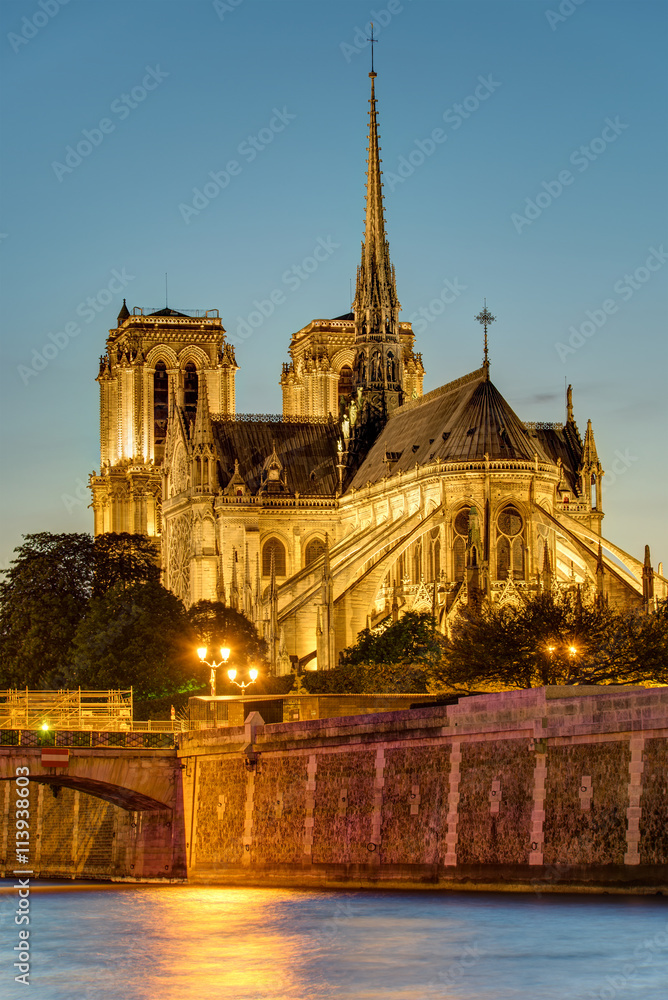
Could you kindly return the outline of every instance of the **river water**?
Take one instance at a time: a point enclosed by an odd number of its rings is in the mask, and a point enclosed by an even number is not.
[[[0,887],[0,995],[8,1000],[33,994],[41,1000],[262,1000],[568,1000],[666,1000],[668,996],[668,907],[662,897],[635,897],[425,892],[338,892],[279,889],[173,886],[125,886],[33,883],[30,899],[31,990],[14,980],[12,947],[18,943],[18,926],[13,923],[18,895],[5,880]]]

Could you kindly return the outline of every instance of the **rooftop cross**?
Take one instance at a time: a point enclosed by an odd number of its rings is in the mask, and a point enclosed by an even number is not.
[[[484,309],[474,318],[484,326],[484,357],[483,366],[487,380],[489,377],[488,337],[487,335],[488,325],[495,321],[496,317],[491,314],[487,308],[485,297],[484,302]]]

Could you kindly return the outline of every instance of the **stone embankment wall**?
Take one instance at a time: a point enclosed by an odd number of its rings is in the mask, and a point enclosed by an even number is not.
[[[668,892],[668,689],[543,688],[463,699],[455,706],[265,726],[256,713],[241,727],[205,731],[181,738],[188,872],[190,879],[253,884],[437,886]]]
[[[32,869],[35,878],[107,878],[128,879],[185,878],[185,873],[180,768],[174,751],[72,750],[68,767],[55,769],[42,766],[40,749],[0,748],[0,876],[9,876],[16,867],[16,768],[27,768],[30,779],[29,838],[20,837],[22,845],[27,839],[29,864],[17,867]]]

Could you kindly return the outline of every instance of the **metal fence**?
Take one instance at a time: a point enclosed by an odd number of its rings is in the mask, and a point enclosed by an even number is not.
[[[129,731],[125,732],[101,731],[54,731],[11,729],[1,729],[0,734],[0,747],[9,747],[37,749],[46,749],[50,747],[77,748],[160,749],[171,749],[175,747],[175,732],[143,732]]]

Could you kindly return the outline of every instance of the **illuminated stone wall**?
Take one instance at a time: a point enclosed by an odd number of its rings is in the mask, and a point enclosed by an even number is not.
[[[259,715],[249,717],[245,727],[205,731],[182,738],[179,754],[187,764],[184,792],[186,827],[197,831],[188,848],[189,878],[252,883],[400,884],[485,885],[498,888],[510,883],[535,888],[597,886],[625,891],[653,891],[668,887],[668,689],[544,688],[467,698],[452,706],[264,726]]]

